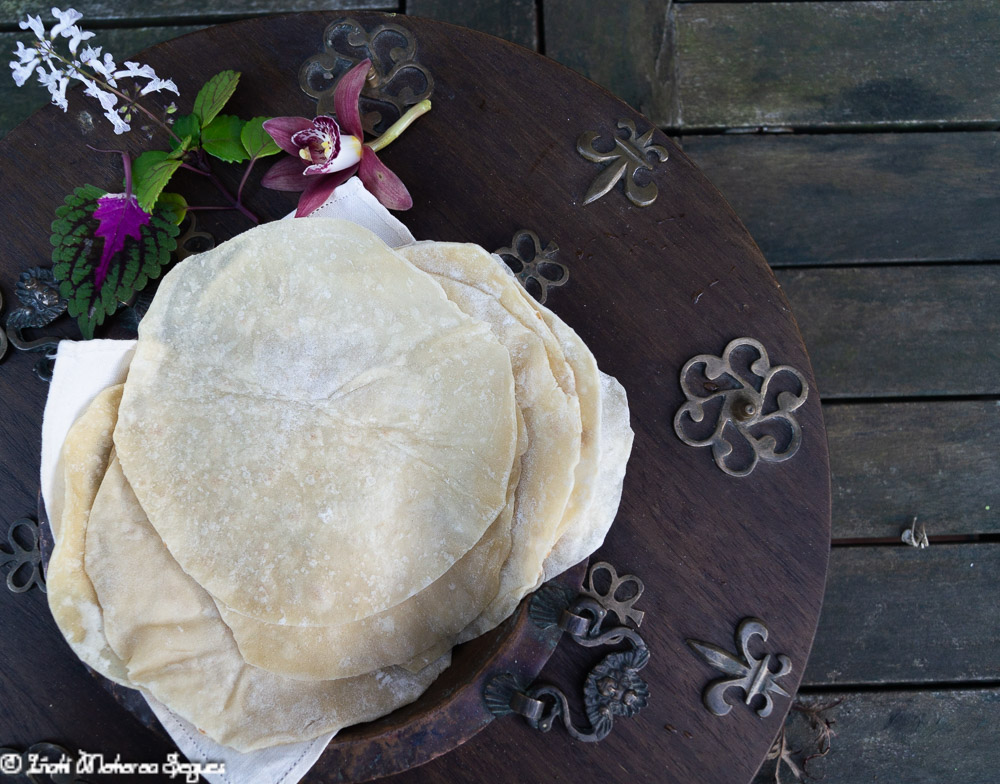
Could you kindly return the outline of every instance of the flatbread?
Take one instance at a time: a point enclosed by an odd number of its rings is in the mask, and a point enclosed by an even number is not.
[[[115,458],[105,475],[91,513],[86,542],[86,566],[104,611],[106,638],[126,666],[130,681],[146,690],[214,740],[241,751],[312,739],[355,723],[372,720],[416,699],[448,664],[451,656],[445,656],[415,675],[400,668],[389,668],[354,678],[318,682],[287,679],[245,663],[211,596],[180,568],[149,523]]]
[[[225,605],[243,615],[275,624],[333,626],[361,619],[403,602],[439,578],[478,541],[503,509],[518,438],[510,357],[486,325],[463,314],[430,277],[419,272],[368,231],[346,221],[316,219],[265,224],[176,266],[166,277],[139,329],[139,340],[123,396],[115,438],[122,467],[150,521],[182,568]]]
[[[326,680],[360,675],[387,666],[400,665],[411,671],[418,671],[451,649],[457,636],[498,593],[501,568],[511,551],[511,526],[521,461],[516,461],[511,475],[506,506],[481,540],[438,580],[398,605],[363,619],[332,627],[296,626],[269,624],[238,614],[216,600],[216,605],[223,620],[231,630],[242,656],[248,663],[288,677],[310,680]],[[519,457],[527,447],[527,436],[519,413]],[[412,663],[419,656],[419,664]]]
[[[544,579],[549,580],[557,576],[593,553],[602,545],[618,512],[626,469],[633,442],[634,434],[631,428],[626,392],[617,379],[600,372],[601,431],[598,437],[598,471],[593,480],[594,489],[586,506],[573,523],[560,537],[544,562]]]
[[[552,371],[553,359],[546,350],[552,334],[550,328],[522,298],[519,283],[482,248],[474,244],[426,242],[398,249],[416,267],[436,277],[450,299],[469,315],[487,322],[510,353],[515,380],[515,395],[527,427],[529,447],[522,460],[522,472],[516,496],[512,551],[502,573],[500,591],[476,622],[461,635],[466,640],[500,624],[514,610],[521,598],[541,584],[544,560],[554,543],[574,486],[576,466],[580,459],[581,431],[580,403],[575,394],[567,394]],[[563,382],[576,390],[571,369]]]
[[[113,447],[112,438],[122,391],[122,384],[103,390],[92,402],[69,430],[62,451],[62,460],[64,501],[59,507],[60,511],[50,513],[50,526],[58,532],[46,573],[47,598],[53,617],[66,640],[79,658],[102,675],[122,685],[130,686],[124,665],[108,644],[104,634],[102,609],[84,566],[84,549],[90,511],[108,465]]]

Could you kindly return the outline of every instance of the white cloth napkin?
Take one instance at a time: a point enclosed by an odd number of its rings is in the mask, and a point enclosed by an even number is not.
[[[137,341],[111,340],[60,341],[43,417],[41,455],[41,485],[43,500],[51,518],[60,516],[62,509],[62,484],[59,464],[62,445],[72,424],[98,394],[107,387],[124,381]],[[151,708],[184,755],[193,763],[223,763],[225,773],[205,773],[204,777],[213,784],[295,784],[307,773],[326,747],[334,732],[311,741],[279,746],[248,753],[242,753],[216,743],[199,732],[195,727],[149,695],[145,695]],[[407,228],[384,208],[355,176],[338,188],[325,203],[311,213],[309,217],[333,217],[352,221],[372,231],[393,248],[416,241]]]

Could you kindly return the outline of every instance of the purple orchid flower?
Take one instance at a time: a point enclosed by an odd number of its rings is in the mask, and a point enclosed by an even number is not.
[[[413,107],[380,138],[368,144],[363,144],[363,131],[359,108],[359,97],[372,62],[366,59],[355,66],[342,77],[334,91],[334,107],[337,120],[327,116],[318,116],[312,120],[302,117],[279,117],[266,121],[263,127],[280,147],[292,156],[278,161],[263,178],[262,185],[275,190],[302,191],[295,217],[304,217],[323,204],[337,187],[356,174],[366,188],[389,210],[406,210],[412,207],[412,199],[404,184],[378,157],[376,152],[394,139],[417,117],[429,110],[430,101],[423,101]]]

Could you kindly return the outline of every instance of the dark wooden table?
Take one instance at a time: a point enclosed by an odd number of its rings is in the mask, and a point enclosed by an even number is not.
[[[546,54],[586,74],[641,111],[677,141],[729,200],[761,247],[788,296],[810,351],[823,399],[833,472],[833,548],[824,610],[799,698],[802,704],[842,702],[824,715],[836,722],[832,751],[808,769],[833,784],[861,781],[993,783],[1000,756],[995,740],[1000,662],[995,594],[1000,583],[997,512],[1000,373],[996,340],[1000,245],[1000,188],[996,183],[1000,93],[996,86],[997,20],[991,0],[840,2],[633,3],[409,0],[401,10],[485,30]],[[115,52],[134,51],[201,26],[268,11],[304,10],[295,0],[264,4],[248,0],[212,4],[139,2],[108,3],[76,3]],[[9,131],[46,97],[0,83],[0,131]],[[805,713],[794,710],[788,724],[796,761],[816,749]],[[0,42],[12,49],[18,15],[40,10],[21,2],[5,7]],[[898,538],[915,515],[928,528],[930,548],[909,549]],[[4,726],[15,726],[26,694],[15,684],[5,687]],[[86,726],[101,727],[100,695],[83,702],[76,717],[94,716]],[[26,499],[15,495],[4,504],[4,524],[24,512]],[[758,780],[774,781],[774,762],[768,762]],[[52,701],[68,683],[55,676]],[[145,751],[122,739],[123,754]],[[15,411],[11,429],[29,424]],[[21,456],[31,460],[34,447],[25,443]]]

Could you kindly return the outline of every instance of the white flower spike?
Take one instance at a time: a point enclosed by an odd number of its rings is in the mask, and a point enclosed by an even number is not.
[[[47,34],[41,17],[28,15],[18,23],[21,30],[31,30],[35,37],[34,46],[28,47],[19,41],[13,55],[18,59],[8,61],[16,86],[23,86],[33,74],[49,92],[53,103],[65,111],[69,110],[66,92],[71,80],[75,79],[85,86],[84,94],[97,99],[117,135],[128,131],[133,109],[139,108],[134,99],[119,90],[117,80],[127,78],[147,81],[131,96],[144,96],[153,92],[167,91],[180,94],[173,80],[159,78],[152,67],[127,60],[120,70],[112,55],[88,44],[77,54],[82,43],[94,37],[94,32],[84,30],[77,25],[84,15],[72,8],[64,11],[54,6],[50,12],[57,22]],[[56,47],[59,38],[67,41],[69,55],[60,54]],[[120,98],[126,101],[124,107],[118,104]]]

